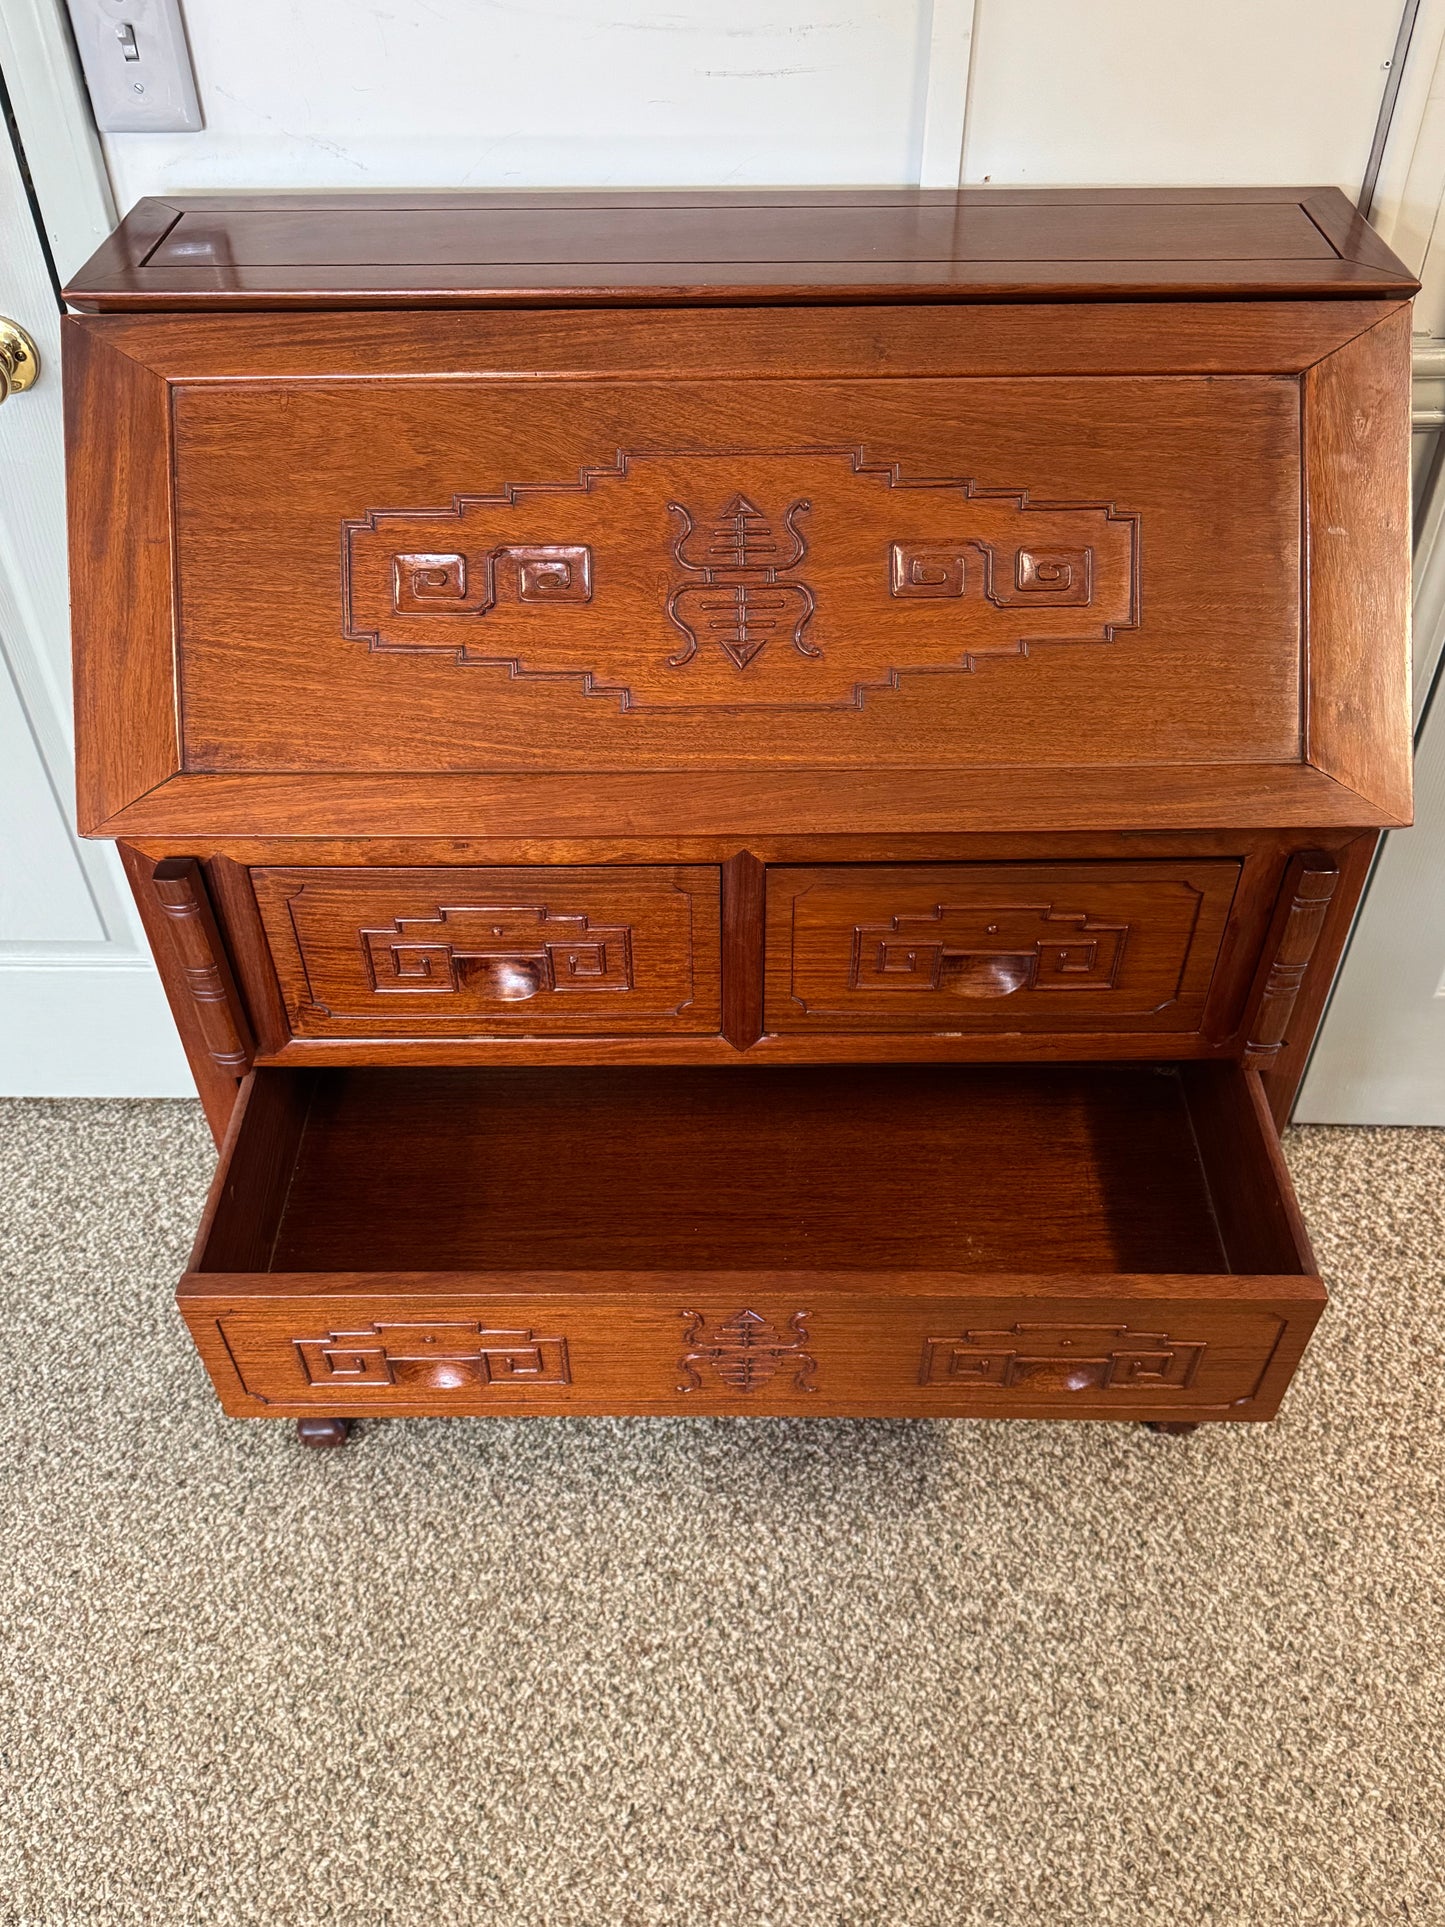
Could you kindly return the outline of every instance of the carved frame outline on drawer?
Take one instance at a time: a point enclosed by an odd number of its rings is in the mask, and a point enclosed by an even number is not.
[[[719,867],[715,864],[556,865],[251,866],[249,879],[293,1038],[475,1037],[716,1036],[721,1028]]]

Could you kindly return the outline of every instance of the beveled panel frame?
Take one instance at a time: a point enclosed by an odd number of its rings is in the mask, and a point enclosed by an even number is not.
[[[605,327],[584,313],[295,316],[280,343],[266,318],[86,317],[67,320],[81,828],[88,834],[463,833],[481,819],[503,832],[567,835],[606,818],[648,832],[767,834],[785,825],[819,831],[1242,826],[1394,826],[1409,820],[1408,637],[1408,303],[1396,300],[872,308],[864,331],[843,310],[611,315]],[[176,724],[168,391],[176,382],[253,380],[259,367],[271,378],[419,377],[630,379],[659,374],[776,379],[1040,374],[1271,373],[1298,380],[1302,397],[1305,546],[1309,617],[1303,759],[1296,762],[907,772],[782,770],[761,785],[754,770],[602,773],[582,788],[547,772],[421,774],[192,774],[182,768]]]

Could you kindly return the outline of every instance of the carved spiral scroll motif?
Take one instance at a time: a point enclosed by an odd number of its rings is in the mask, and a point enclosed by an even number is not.
[[[1093,549],[1048,550],[1018,547],[1009,558],[984,541],[964,540],[945,545],[913,546],[896,542],[891,550],[890,591],[897,598],[959,599],[976,592],[996,608],[1087,608],[1093,597]]]

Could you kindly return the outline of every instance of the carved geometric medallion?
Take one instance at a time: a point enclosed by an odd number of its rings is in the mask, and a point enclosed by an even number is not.
[[[1179,1341],[1164,1333],[1135,1331],[1127,1325],[1017,1324],[1005,1330],[970,1330],[957,1337],[926,1338],[923,1347],[918,1382],[924,1386],[1026,1387],[1036,1392],[1109,1391],[1184,1389],[1190,1385],[1207,1348],[1203,1341]]]
[[[798,1311],[787,1321],[791,1338],[784,1338],[770,1321],[754,1311],[744,1308],[717,1324],[709,1335],[707,1315],[691,1311],[681,1314],[685,1322],[684,1340],[688,1348],[677,1366],[685,1377],[676,1390],[686,1393],[704,1388],[700,1367],[706,1367],[718,1381],[731,1392],[750,1393],[771,1382],[781,1370],[790,1373],[793,1389],[804,1393],[816,1390],[813,1378],[818,1366],[808,1352],[807,1312]]]
[[[583,469],[573,481],[508,484],[498,496],[458,494],[445,506],[373,510],[342,525],[343,635],[378,652],[442,655],[510,679],[546,679],[617,702],[622,710],[852,710],[914,678],[972,674],[988,658],[1026,659],[1037,646],[1107,643],[1139,622],[1139,518],[1108,503],[1035,500],[1029,489],[984,487],[969,479],[904,478],[896,465],[867,462],[861,449],[619,451],[614,466]]]
[[[805,500],[794,501],[780,516],[787,540],[780,540],[769,518],[740,493],[732,498],[704,529],[699,530],[690,511],[680,504],[669,504],[670,512],[682,519],[682,531],[673,545],[673,554],[680,567],[702,578],[674,589],[667,601],[667,614],[688,640],[684,648],[668,658],[670,667],[684,667],[694,659],[700,643],[716,643],[739,670],[745,669],[772,639],[783,636],[806,658],[820,654],[802,635],[816,608],[814,593],[805,583],[783,579],[804,557],[807,544],[796,528],[796,518],[812,506]]]
[[[942,992],[973,998],[997,997],[1032,989],[1065,990],[1110,989],[1114,984],[1130,925],[1095,922],[1082,912],[1058,912],[1050,905],[1000,905],[954,908],[939,903],[929,915],[895,916],[888,923],[855,926],[849,988],[860,990]]]
[[[523,1001],[540,992],[627,991],[633,986],[631,927],[591,927],[587,914],[561,915],[539,905],[498,907],[439,906],[434,917],[394,919],[388,928],[359,931],[372,989],[379,993],[454,995],[471,988],[504,1001]]]
[[[512,1384],[564,1385],[571,1382],[566,1340],[559,1336],[540,1337],[531,1330],[492,1330],[476,1322],[433,1321],[412,1323],[384,1322],[293,1341],[310,1384],[341,1388],[394,1386],[427,1390],[473,1389]]]

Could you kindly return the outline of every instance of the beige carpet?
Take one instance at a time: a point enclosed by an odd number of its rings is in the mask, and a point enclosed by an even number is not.
[[[1441,1320],[1445,1133],[1314,1129],[1293,1135],[1291,1157],[1335,1299],[1278,1424],[1166,1439],[1131,1426],[725,1421],[396,1422],[369,1427],[342,1453],[302,1454],[289,1427],[222,1419],[170,1306],[211,1159],[196,1109],[179,1103],[0,1104],[0,1189],[7,1276],[0,1363],[4,1546],[0,1550],[0,1920],[8,1927],[473,1927],[1156,1927],[1445,1923],[1445,1531]]]

